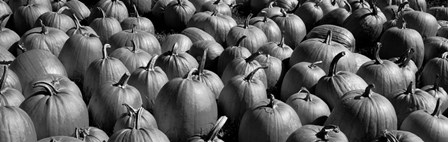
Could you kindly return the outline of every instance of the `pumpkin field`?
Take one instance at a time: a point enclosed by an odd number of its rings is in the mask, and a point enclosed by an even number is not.
[[[448,142],[448,2],[438,0],[193,0],[0,0],[0,142],[322,142]]]

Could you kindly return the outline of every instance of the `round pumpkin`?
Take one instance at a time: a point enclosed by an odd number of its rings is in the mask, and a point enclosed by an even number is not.
[[[139,119],[140,120],[139,127],[142,128],[146,128],[148,129],[153,128],[157,129],[158,128],[157,123],[153,115],[142,107],[140,107],[136,109],[131,106],[127,104],[123,104],[123,106],[127,108],[127,112],[122,114],[117,120],[115,123],[114,128],[114,133],[123,129],[132,128],[136,122],[135,121]],[[139,114],[140,112],[140,115],[136,115]]]
[[[65,42],[68,40],[69,36],[63,31],[56,28],[50,27],[44,25],[42,20],[40,20],[40,27],[37,27],[30,30],[25,33],[21,38],[19,42],[26,50],[39,49],[48,50],[52,52],[56,57],[59,56],[61,50]]]
[[[128,10],[123,1],[119,0],[100,0],[96,5],[96,7],[98,7],[105,11],[106,17],[114,18],[118,20],[120,22],[129,17],[129,15]]]
[[[265,16],[260,16],[254,17],[250,19],[249,24],[254,26],[262,30],[265,34],[268,40],[268,42],[280,42],[282,37],[282,33],[280,29],[276,23],[271,19],[266,16],[268,15],[263,15]]]
[[[120,60],[127,68],[130,73],[134,72],[137,68],[145,66],[150,60],[152,56],[152,55],[141,49],[139,49],[137,43],[133,40],[131,40],[131,43],[134,44],[130,47],[122,47],[115,50],[109,55],[112,57],[114,57]]]
[[[174,0],[169,3],[165,9],[164,18],[166,26],[173,29],[177,31],[181,31],[186,28],[187,23],[188,23],[194,14],[195,14],[196,10],[195,6],[188,0]]]
[[[177,51],[178,45],[179,44],[175,43],[170,51],[164,53],[157,58],[156,65],[162,68],[162,69],[166,74],[169,80],[179,77],[182,77],[186,75],[191,69],[196,68],[199,66],[199,65],[195,58],[193,57],[189,54],[185,52],[183,52]]]
[[[93,19],[93,20],[89,25],[98,35],[99,36],[102,43],[104,44],[109,43],[109,38],[113,35],[121,31],[122,31],[122,29],[119,21],[116,19],[112,17],[106,17],[106,13],[100,8],[96,8],[101,12],[102,16],[101,17]]]
[[[296,64],[289,69],[286,73],[282,82],[281,91],[281,100],[287,100],[291,95],[296,93],[298,91],[303,87],[307,88],[311,93],[314,93],[315,91],[316,84],[318,83],[319,79],[325,76],[325,71],[320,68],[317,64],[323,63],[320,61],[317,62],[312,63],[306,62],[301,62]]]
[[[236,22],[232,17],[215,12],[205,11],[207,12],[199,12],[193,15],[187,25],[189,27],[196,27],[210,34],[216,41],[222,45],[225,45],[227,36],[232,27],[237,26]]]
[[[24,111],[18,107],[14,106],[0,106],[0,124],[1,122],[0,129],[3,131],[0,131],[0,140],[3,142],[36,142],[37,138],[35,128],[32,120],[28,114]]]
[[[29,2],[25,5],[20,4],[17,8],[12,8],[14,12],[14,16],[15,30],[17,34],[22,35],[27,31],[33,28],[39,16],[47,12],[51,11],[51,6],[47,7],[46,5],[40,4],[36,4],[36,2],[32,2],[31,0],[26,0]],[[49,0],[39,0],[42,1],[46,1],[49,5]],[[18,0],[17,2],[23,2],[22,0]]]
[[[138,49],[140,49],[152,55],[159,55],[162,53],[161,46],[159,42],[156,37],[152,34],[141,30],[136,29],[135,25],[134,28],[126,30],[120,31],[116,33],[109,37],[109,39],[108,39],[110,43],[112,48],[108,49],[108,53],[112,53],[115,50],[121,47],[132,47],[133,45],[134,44],[130,41],[134,41],[138,47]]]
[[[136,29],[140,30],[153,34],[155,34],[155,31],[154,26],[151,20],[145,17],[141,17],[135,4],[133,4],[134,14],[135,12],[135,17],[129,17],[123,20],[120,24],[123,30],[131,29],[135,27]]]
[[[316,125],[320,125],[323,124],[330,114],[331,113],[330,109],[326,103],[321,99],[313,94],[312,94],[304,87],[302,87],[298,92],[291,95],[285,102],[289,105],[295,110],[299,117],[303,125],[312,124]]]
[[[35,27],[40,26],[40,21],[41,19],[44,24],[45,25],[49,27],[53,27],[61,30],[65,32],[66,32],[70,29],[76,26],[74,20],[69,16],[62,13],[64,9],[65,10],[69,8],[67,7],[63,7],[60,9],[56,11],[58,12],[48,12],[41,14],[37,20],[36,19]]]
[[[1,25],[6,24],[6,22],[7,22],[5,18],[6,18],[11,15],[4,15],[0,17],[0,47],[4,48],[8,50],[9,50],[11,46],[20,40],[20,36],[14,31]]]
[[[254,26],[250,25],[249,26],[249,21],[252,16],[250,13],[244,22],[244,25],[241,25],[241,24],[231,28],[227,35],[226,40],[226,45],[235,45],[238,41],[240,45],[247,48],[251,53],[253,53],[257,52],[260,47],[264,44],[268,42],[268,40],[266,36],[262,30]],[[241,41],[239,41],[241,37],[245,36],[247,36]]]
[[[249,57],[251,54],[251,52],[246,48],[242,46],[240,46],[241,41],[245,38],[247,37],[245,36],[244,36],[239,39],[239,40],[235,45],[225,48],[218,59],[217,69],[216,73],[220,76],[222,76],[222,74],[227,66],[232,60],[240,57],[245,58]]]

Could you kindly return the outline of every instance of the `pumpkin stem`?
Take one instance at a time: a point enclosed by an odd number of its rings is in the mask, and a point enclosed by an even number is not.
[[[117,83],[113,84],[113,86],[120,87],[124,88],[122,87],[126,86],[127,82],[129,78],[129,75],[126,73],[125,72]]]
[[[369,84],[366,88],[363,94],[361,95],[364,97],[370,97],[373,87],[374,88],[376,87],[372,84]]]
[[[251,12],[247,17],[244,22],[244,29],[247,29],[249,25],[249,22],[253,15]]]
[[[414,51],[415,50],[410,47],[408,47],[408,49],[406,53],[401,57],[400,58],[398,61],[400,63],[399,66],[401,68],[402,68],[408,65],[410,61],[411,60],[410,55],[413,54]]]
[[[203,52],[203,54],[200,64],[198,71],[198,75],[203,74],[203,72],[204,70],[207,57],[207,53],[209,49],[210,48],[206,48]]]
[[[216,0],[213,4],[216,5],[220,3],[220,0]]]
[[[172,46],[171,53],[173,55],[177,54],[176,50],[178,47],[178,43],[177,42]]]
[[[334,74],[336,73],[337,64],[340,59],[344,56],[345,56],[346,53],[344,51],[342,52],[341,52],[334,57],[330,65],[329,74],[326,76],[330,77],[335,75]]]
[[[253,59],[254,61],[256,57],[262,54],[261,52],[256,52],[254,53],[250,56],[245,59],[246,62],[248,63],[253,61]]]
[[[57,13],[60,14],[65,10],[70,9],[69,7],[65,6],[61,7],[60,9],[58,9]]]
[[[138,10],[139,9],[137,9],[135,4],[133,4],[133,8],[135,12],[137,19],[138,20],[140,16]]]
[[[280,9],[280,13],[281,12],[283,17],[286,17],[287,15],[286,11],[284,9]]]
[[[177,1],[180,6],[182,1],[181,0],[177,0]]]
[[[111,46],[110,44],[105,44],[103,47],[102,53],[103,55],[103,59],[107,59],[108,58],[107,49],[112,47]]]
[[[403,17],[402,20],[403,21],[401,29],[406,29],[407,22],[406,21]]]
[[[439,91],[439,87],[440,75],[438,74],[437,73],[434,81],[433,90],[438,91]]]
[[[5,64],[3,67],[3,72],[0,82],[0,90],[3,89],[4,84],[6,79],[7,70],[7,66]]]
[[[142,112],[143,108],[141,106],[136,112],[135,124],[133,128],[134,129],[140,129],[139,123],[141,116],[142,118],[142,114],[143,110]]]
[[[11,15],[11,13],[4,15],[0,17],[0,25],[3,24],[4,21],[7,17]],[[0,26],[0,30],[1,32],[3,27],[1,26]]]
[[[324,126],[317,134],[316,132],[316,137],[322,140],[328,140],[329,136],[328,137],[328,133],[332,131],[337,133],[340,132],[339,128],[335,125],[328,125]]]
[[[239,41],[237,41],[235,46],[238,46],[239,47],[242,42],[242,41],[248,36],[244,35],[239,39],[237,40]]]
[[[386,130],[383,131],[383,136],[377,141],[379,142],[399,142],[399,141],[390,131]]]
[[[440,114],[440,107],[442,102],[440,100],[442,99],[438,98],[437,100],[436,107],[434,110],[434,112],[430,115],[435,116],[439,116]]]
[[[215,16],[220,12],[218,10],[214,9],[211,15],[211,16]]]
[[[351,13],[352,12],[352,8],[350,4],[347,0],[344,0],[344,2],[347,7],[347,9],[346,10]]]
[[[23,52],[26,52],[28,50],[24,47],[24,43],[23,42],[19,42],[18,45],[18,49]]]
[[[51,84],[47,82],[37,82],[33,84],[33,88],[41,87],[45,88],[45,90],[49,92],[51,96],[52,95],[56,94],[58,93],[52,84]]]
[[[39,19],[40,24],[41,28],[41,32],[39,33],[43,34],[47,34],[48,32],[48,31],[42,20],[43,19]]]
[[[131,52],[132,51],[134,53],[136,53],[136,49],[137,47],[138,49],[137,44],[134,40],[131,40],[132,48]]]
[[[275,98],[273,94],[269,94],[269,105],[268,103],[267,107],[274,108],[276,107],[275,102],[274,104]]]
[[[81,128],[75,128],[75,138],[80,140],[84,140],[84,139],[80,137],[80,132],[81,134],[80,129]]]
[[[321,61],[317,61],[312,63],[308,66],[310,69],[317,67],[317,64],[321,64],[323,62]]]
[[[221,116],[216,123],[212,129],[211,133],[207,141],[205,142],[210,142],[214,140],[224,125],[228,119],[229,118],[225,116]]]
[[[375,51],[375,64],[383,64],[383,60],[379,57],[379,52],[381,48],[381,46],[382,46],[380,42],[377,42],[377,47],[376,45],[374,49]]]
[[[414,92],[413,86],[413,82],[411,81],[407,87],[407,89],[405,93],[408,94],[410,94]]]
[[[97,9],[101,12],[102,18],[106,18],[106,15],[104,11],[101,7],[97,7]]]
[[[4,61],[0,61],[0,65],[5,65],[6,66],[10,65],[13,61],[6,61],[2,60]]]
[[[324,43],[328,44],[326,45],[331,45],[332,37],[332,30],[328,30],[326,39],[325,39]]]
[[[247,75],[247,76],[243,79],[247,81],[252,80],[256,72],[261,69],[266,69],[269,67],[265,66],[260,66],[262,67],[259,67],[255,69]]]
[[[282,48],[284,47],[284,31],[282,31],[280,43],[277,45]]]
[[[267,14],[267,12],[265,11],[261,11],[261,14],[264,15],[263,21],[262,22],[266,23],[267,21],[267,17],[268,19]],[[0,22],[0,24],[1,24],[1,23]]]
[[[392,19],[397,19],[397,14],[394,9],[391,9],[392,13]]]
[[[145,68],[147,70],[154,70],[155,64],[158,57],[158,55],[156,55],[152,57],[151,60],[150,60]]]
[[[399,5],[397,13],[402,12],[402,11],[404,8],[409,2],[407,1],[405,2],[404,2]]]
[[[76,34],[76,31],[79,31],[82,35],[80,28],[82,27],[79,20],[75,14],[73,14],[74,19],[75,23],[75,30],[74,34]]]
[[[371,15],[377,15],[378,14],[378,10],[377,9],[374,2],[373,1],[374,0],[372,0],[368,2],[370,3],[369,4],[372,9],[372,11]]]
[[[197,71],[199,70],[196,68],[192,68],[188,73],[186,76],[186,79],[192,79],[193,74]]]
[[[307,87],[300,87],[302,88],[298,91],[299,93],[303,92],[307,93],[306,97],[303,99],[308,102],[312,101],[311,96],[311,94],[308,89],[305,88]]]
[[[129,115],[128,122],[128,124],[131,124],[132,122],[133,117],[134,117],[137,112],[136,112],[137,110],[131,106],[125,103],[121,105],[125,106]],[[133,128],[136,126],[131,126],[131,128]]]

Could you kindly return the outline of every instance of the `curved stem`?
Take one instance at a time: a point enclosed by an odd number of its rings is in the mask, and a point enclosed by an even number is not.
[[[352,8],[350,4],[347,0],[344,0],[344,2],[347,7],[347,9],[346,10],[351,13],[352,12]]]
[[[48,32],[48,31],[46,27],[41,19],[39,19],[40,24],[41,28],[41,32],[39,33],[43,34],[47,34]]]
[[[110,44],[105,44],[103,47],[102,53],[103,57],[103,59],[107,59],[108,58],[107,49],[112,47],[111,46]]]
[[[0,25],[2,25],[4,21],[7,17],[11,15],[11,13],[4,15],[0,17]],[[3,27],[1,26],[0,26],[0,30],[1,32]]]
[[[383,134],[386,140],[384,141],[389,142],[399,142],[399,141],[390,131],[386,130],[383,132]]]
[[[242,41],[248,36],[244,35],[239,39],[237,40],[239,41],[237,41],[235,46],[238,46],[239,47],[242,42]]]
[[[53,95],[57,93],[57,92],[52,84],[51,84],[47,82],[37,82],[33,84],[33,88],[41,87],[46,88],[44,89],[50,93],[50,95]]]
[[[378,42],[376,47],[375,48],[375,64],[382,64],[383,62],[381,58],[379,56],[379,52],[381,47],[381,43]]]
[[[284,47],[284,31],[282,31],[280,43],[277,45],[282,48]]]
[[[441,57],[443,59],[448,59],[448,52],[444,52]]]
[[[120,87],[122,87],[126,86],[127,82],[129,78],[129,75],[126,73],[123,74],[123,75],[117,83],[113,84],[113,86]]]
[[[5,64],[3,67],[3,72],[0,82],[0,90],[2,90],[6,79],[7,69],[8,68]]]
[[[136,16],[138,20],[140,16],[138,10],[135,5],[134,3],[133,5],[132,5],[136,15]]]
[[[266,23],[268,18],[267,16],[268,16],[266,11],[262,11],[260,12],[263,16],[264,14],[262,22]]]
[[[392,19],[397,19],[397,14],[394,9],[391,9],[392,13]]]
[[[251,19],[253,15],[251,12],[247,17],[244,22],[244,27],[242,28],[247,29],[248,28],[250,19]]]
[[[75,128],[75,138],[80,140],[84,140],[84,138],[81,138],[80,134],[81,132],[80,133],[80,128]]]
[[[280,13],[281,12],[283,17],[287,17],[287,14],[285,10],[284,9],[280,9]]]
[[[215,16],[220,12],[216,9],[214,9],[211,15],[211,16]]]
[[[61,7],[60,9],[58,9],[57,13],[61,14],[64,10],[71,9],[69,7],[65,6]]]
[[[261,66],[263,67],[259,67],[255,69],[247,75],[247,76],[243,79],[247,81],[252,80],[256,72],[261,69],[265,69],[269,67],[265,66]]]
[[[74,32],[76,35],[76,31],[82,31],[80,30],[82,26],[83,25],[81,25],[79,20],[75,14],[72,14],[74,18],[75,24],[75,32]],[[80,34],[82,34],[81,32]]]
[[[186,77],[184,78],[188,79],[192,79],[192,77],[194,73],[195,72],[199,70],[196,68],[192,68],[188,73]]]
[[[332,61],[330,65],[329,74],[326,76],[330,77],[335,75],[334,74],[336,73],[337,64],[340,59],[344,56],[345,56],[346,53],[345,52],[341,52],[335,56]]]
[[[181,5],[182,1],[181,0],[177,0],[178,4]]]
[[[128,121],[128,124],[131,124],[133,121],[132,120],[135,116],[137,110],[135,109],[131,106],[127,104],[123,104],[121,105],[125,106],[129,115],[129,117],[127,121]],[[136,126],[130,126],[133,128]]]
[[[328,30],[326,38],[324,42],[325,43],[328,45],[331,45],[332,37],[332,30]]]
[[[338,132],[340,131],[338,127],[334,125],[328,125],[324,126],[317,134],[316,132],[316,137],[322,140],[328,140],[329,138],[328,133],[332,131],[337,133]]]
[[[413,84],[412,80],[407,87],[407,89],[405,93],[408,94],[414,93]]]
[[[407,1],[405,2],[404,2],[399,5],[397,13],[402,12],[402,11],[407,4],[409,4],[409,2]]]
[[[298,91],[299,93],[303,92],[307,93],[306,97],[303,99],[308,102],[312,101],[311,96],[311,92],[310,94],[309,90],[304,87],[300,87],[302,88]]]
[[[439,91],[439,87],[440,75],[438,74],[436,74],[436,78],[435,78],[433,86],[433,90],[438,91]]]
[[[204,74],[203,73],[204,70],[207,57],[207,53],[209,49],[210,48],[206,48],[203,52],[203,54],[200,64],[198,71],[198,75]]]
[[[137,45],[138,47],[137,43],[133,40],[131,40],[132,48],[132,50],[130,50],[134,53],[136,53],[136,49],[138,48]]]
[[[361,95],[364,97],[370,97],[371,95],[372,89],[376,87],[372,84],[369,84],[366,88],[363,94]]]
[[[246,63],[253,62],[251,61],[255,60],[255,58],[260,55],[261,55],[261,52],[256,52],[254,53],[250,56],[245,59]]]
[[[378,13],[378,10],[377,9],[374,2],[372,1],[374,0],[370,0],[369,3],[369,4],[372,9],[372,13],[370,14],[375,15],[379,14]]]
[[[104,11],[101,7],[97,7],[97,9],[101,12],[102,16],[102,18],[106,18],[106,15]]]
[[[177,42],[172,46],[171,53],[173,55],[177,54],[176,49],[178,49],[178,43]]]
[[[141,106],[136,112],[135,124],[133,128],[134,129],[140,129],[140,127],[139,123],[140,119],[142,116],[143,110],[142,112],[143,108]]]
[[[317,67],[317,64],[321,64],[323,62],[321,61],[318,61],[314,62],[307,66],[311,69]]]
[[[435,116],[439,116],[440,114],[441,99],[439,98],[437,99],[436,108],[435,107],[434,112],[430,115]]]
[[[207,141],[205,142],[212,142],[216,137],[224,125],[228,119],[229,118],[225,116],[221,116],[218,120],[214,127],[212,128],[212,132],[209,137]]]
[[[156,55],[152,57],[151,60],[150,60],[145,68],[147,70],[154,70],[155,64],[159,56],[160,55]]]

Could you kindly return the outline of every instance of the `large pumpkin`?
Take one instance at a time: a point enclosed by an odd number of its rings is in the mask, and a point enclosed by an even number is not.
[[[31,2],[31,0],[26,0],[29,2],[25,5],[20,4],[17,9],[13,8],[14,14],[15,31],[20,35],[24,34],[25,32],[34,27],[34,25],[40,15],[44,14],[43,13],[51,11],[51,6],[49,7],[46,6],[41,4],[36,4],[35,2]],[[17,2],[21,1],[23,0],[20,0]],[[49,0],[44,0],[47,1]]]
[[[448,52],[444,52],[441,57],[437,57],[430,60],[426,63],[421,72],[420,77],[421,85],[426,85],[433,84],[436,80],[436,75],[439,74],[441,79],[439,82],[440,87],[441,87],[446,90],[448,90],[448,80],[446,80],[448,73],[447,75],[448,69]]]
[[[68,7],[64,7],[54,12],[48,12],[41,14],[35,24],[35,26],[39,26],[40,24],[39,20],[43,20],[42,21],[44,24],[45,25],[59,29],[65,32],[66,32],[71,28],[75,27],[75,21],[68,15],[61,13],[65,10],[69,8]]]
[[[86,106],[82,99],[82,97],[70,90],[64,87],[60,87],[47,82],[38,82],[33,84],[33,91],[31,95],[22,103],[20,107],[28,114],[33,121],[36,129],[37,134],[37,138],[40,139],[52,136],[69,136],[75,132],[75,128],[80,127],[87,127],[89,124],[88,111]]]
[[[232,17],[215,12],[205,11],[207,12],[199,12],[192,16],[190,20],[187,25],[189,27],[196,27],[203,30],[208,33],[219,43],[223,45],[226,43],[226,38],[228,33],[232,27],[237,26],[236,22]]]
[[[1,122],[0,129],[3,131],[0,131],[0,140],[3,142],[36,142],[37,138],[35,128],[33,122],[27,113],[18,107],[14,106],[0,106],[0,124]]]
[[[269,42],[278,42],[280,41],[282,37],[282,33],[280,29],[276,23],[271,19],[266,16],[268,15],[263,15],[265,16],[260,16],[254,17],[250,19],[249,24],[259,28],[260,29],[264,32]]]
[[[183,141],[195,135],[203,135],[211,130],[213,126],[212,124],[217,120],[217,106],[215,98],[212,91],[203,83],[198,80],[193,78],[192,73],[196,71],[196,69],[191,69],[189,73],[183,78],[178,77],[171,80],[163,86],[158,95],[156,101],[154,113],[159,129],[166,134],[171,141]]]
[[[299,43],[301,43],[304,38],[305,37],[307,32],[306,27],[302,19],[294,14],[290,14],[286,13],[282,8],[280,11],[282,14],[277,16],[269,17],[271,18],[276,22],[280,29],[280,30],[284,31],[285,43],[293,48],[297,47]]]
[[[339,126],[341,130],[347,137],[351,141],[371,141],[380,135],[383,130],[397,130],[397,119],[394,108],[390,102],[383,96],[372,91],[373,85],[371,84],[364,90],[360,89],[347,92],[341,99],[341,103],[336,106],[325,123],[325,125],[335,125]],[[364,119],[366,118],[374,118],[372,119]]]

